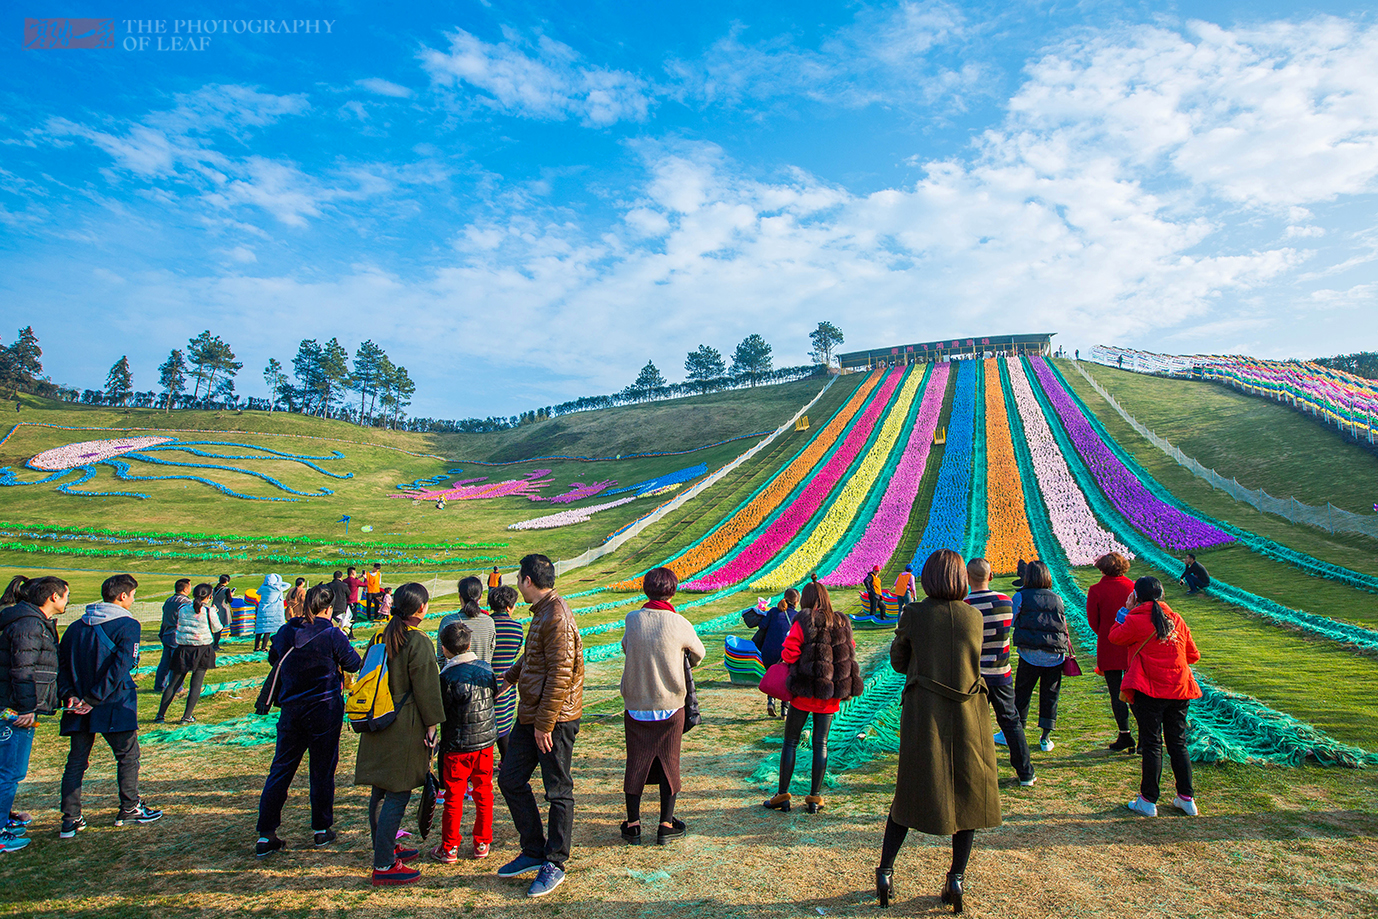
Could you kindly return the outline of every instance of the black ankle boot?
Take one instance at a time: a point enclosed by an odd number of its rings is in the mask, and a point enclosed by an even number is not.
[[[942,903],[952,904],[954,914],[963,913],[963,883],[964,877],[963,873],[949,872],[946,877],[946,881],[941,894]]]
[[[888,907],[893,893],[893,868],[878,868],[875,871],[876,894],[879,907]]]
[[[1120,732],[1115,742],[1107,746],[1107,749],[1113,752],[1121,752],[1132,753],[1135,748],[1135,742],[1131,733],[1127,732]]]

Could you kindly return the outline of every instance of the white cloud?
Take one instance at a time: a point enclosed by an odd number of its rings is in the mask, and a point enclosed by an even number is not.
[[[553,121],[575,118],[587,125],[602,127],[621,121],[644,121],[653,102],[649,86],[640,77],[628,72],[585,64],[573,48],[541,34],[529,41],[511,29],[504,29],[505,42],[490,44],[461,28],[449,34],[450,46],[447,52],[425,47],[417,55],[436,86],[458,86],[464,83],[484,94],[478,98],[491,107],[528,118]]]
[[[379,95],[397,98],[406,98],[412,96],[412,90],[406,87],[381,78],[373,77],[354,81],[356,85],[369,92]]]

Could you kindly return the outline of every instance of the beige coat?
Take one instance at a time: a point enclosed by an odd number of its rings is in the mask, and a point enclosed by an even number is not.
[[[986,688],[978,670],[983,628],[982,615],[965,602],[926,600],[904,606],[891,649],[891,662],[895,671],[907,675],[901,714],[900,751],[895,794],[890,815],[898,824],[934,835],[951,835],[959,831],[998,826],[1001,822],[996,760]]]

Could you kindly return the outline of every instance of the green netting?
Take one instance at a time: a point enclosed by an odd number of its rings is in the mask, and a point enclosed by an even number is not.
[[[1119,540],[1145,562],[1174,577],[1180,572],[1182,565],[1175,557],[1165,552],[1126,521],[1100,491],[1066,432],[1034,373],[1028,372],[1030,385],[1073,476],[1096,516]],[[1378,653],[1378,631],[1289,608],[1218,579],[1213,579],[1208,592],[1259,617],[1313,636],[1331,640],[1367,653]]]
[[[1159,499],[1204,522],[1228,533],[1254,552],[1295,567],[1313,576],[1334,580],[1365,591],[1378,593],[1378,577],[1355,571],[1320,559],[1206,514],[1180,499],[1166,488],[1117,442],[1070,384],[1052,361],[1047,363],[1061,381],[1065,390],[1102,440],[1149,492]]]
[[[271,744],[275,742],[278,712],[274,711],[265,716],[250,714],[212,724],[195,724],[163,730],[140,731],[140,742],[144,745],[158,745],[180,743],[215,743],[240,746]]]
[[[987,498],[987,460],[985,382],[985,365],[982,361],[977,363],[974,403],[974,427],[971,441],[972,461],[971,484],[971,496],[968,508],[967,539],[964,557],[968,559],[984,556],[989,533]]]

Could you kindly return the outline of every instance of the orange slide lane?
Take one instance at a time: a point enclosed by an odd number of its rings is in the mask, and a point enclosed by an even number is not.
[[[985,373],[988,537],[984,553],[997,575],[1016,572],[1018,559],[1033,560],[1037,555],[1025,508],[1021,479],[1013,447],[997,359],[985,359]]]
[[[804,480],[832,447],[852,419],[861,409],[884,376],[884,371],[877,370],[868,376],[844,406],[802,452],[752,499],[719,527],[678,557],[663,564],[673,570],[681,581],[701,571],[720,559],[773,512],[798,484]],[[643,579],[639,576],[611,585],[609,589],[615,591],[635,591],[641,589]]]

